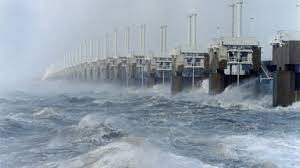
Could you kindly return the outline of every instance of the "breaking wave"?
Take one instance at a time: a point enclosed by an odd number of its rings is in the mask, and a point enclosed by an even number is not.
[[[63,168],[79,168],[83,167],[88,168],[94,168],[98,167],[105,168],[165,168],[169,167],[176,168],[212,168],[216,167],[211,165],[203,163],[199,160],[185,157],[162,151],[152,146],[146,142],[142,139],[129,139],[124,140],[106,145],[107,146],[100,147],[88,153],[71,159],[63,163],[58,167]]]
[[[54,168],[58,167],[69,168],[77,167],[126,168],[160,168],[245,167],[260,167],[265,168],[274,167],[295,168],[300,166],[300,139],[299,134],[300,102],[288,107],[271,108],[272,98],[270,94],[253,94],[251,89],[254,82],[250,81],[238,87],[228,87],[223,94],[213,96],[208,94],[209,81],[205,80],[201,88],[183,92],[177,95],[172,95],[168,85],[158,85],[153,88],[140,89],[134,88],[123,88],[109,85],[93,86],[86,89],[84,84],[77,89],[68,88],[66,92],[59,90],[48,95],[44,91],[40,94],[24,91],[0,99],[0,167],[43,167]]]
[[[46,107],[41,110],[34,113],[33,112],[33,117],[41,119],[61,119],[65,117],[56,110],[52,108]]]
[[[254,93],[254,85],[255,81],[249,81],[245,83],[238,87],[236,86],[231,86],[227,87],[225,91],[218,95],[209,95],[209,80],[204,80],[201,88],[196,88],[192,90],[187,90],[174,96],[171,94],[169,86],[158,85],[153,88],[144,90],[137,89],[129,92],[129,93],[134,94],[141,94],[150,96],[155,97],[163,97],[167,98],[171,100],[180,101],[188,101],[198,103],[202,106],[220,107],[221,108],[228,109],[251,110],[261,110],[272,109],[273,111],[272,104],[272,95],[268,93],[264,94],[258,94]]]
[[[89,114],[82,118],[78,124],[78,125],[69,126],[62,129],[57,130],[54,137],[50,140],[49,147],[54,148],[64,146],[64,147],[77,144],[85,144],[95,146],[103,145],[121,137],[125,136],[126,134],[125,132],[119,129],[113,128],[110,124],[105,122],[105,120],[100,121],[97,115],[95,115]]]
[[[144,93],[142,94],[150,95],[156,97],[165,97],[172,100],[185,101],[189,101],[198,103],[202,106],[206,106],[217,107],[225,109],[251,110],[258,110],[267,112],[280,111],[300,111],[300,103],[295,103],[288,107],[278,107],[276,108],[272,107],[272,95],[269,90],[262,93],[257,93],[255,86],[255,80],[251,80],[246,82],[239,86],[230,86],[226,88],[224,92],[218,95],[209,95],[209,80],[204,80],[202,84],[201,88],[196,88],[193,90],[188,91],[184,91],[174,96],[171,94],[169,86],[168,87],[160,85],[154,86],[153,90],[149,90],[144,91],[140,90],[135,90],[134,93],[139,94]],[[268,90],[271,88],[263,88]]]
[[[253,135],[233,135],[235,136],[223,137],[221,141],[218,145],[220,150],[219,152],[224,155],[227,159],[240,160],[247,160],[247,165],[250,167],[298,167],[300,164],[300,138],[296,136],[271,137],[261,137]]]

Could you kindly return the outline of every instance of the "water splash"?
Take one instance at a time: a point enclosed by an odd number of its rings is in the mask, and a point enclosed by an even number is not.
[[[42,78],[42,80],[47,80],[50,76],[52,74],[58,71],[58,69],[56,65],[53,64],[49,66],[46,70]]]
[[[223,137],[219,145],[220,152],[229,159],[239,160],[243,159],[248,161],[249,166],[264,167],[298,167],[300,164],[300,138],[296,136],[272,137],[264,137],[253,135],[242,135],[236,136]]]
[[[176,168],[212,168],[216,167],[202,162],[196,159],[188,158],[170,153],[162,151],[149,144],[142,139],[134,139],[126,139],[119,142],[112,143],[85,154],[69,160],[63,163],[58,167],[63,168],[78,168],[82,167],[89,168],[99,167],[104,168],[165,168],[169,167]]]

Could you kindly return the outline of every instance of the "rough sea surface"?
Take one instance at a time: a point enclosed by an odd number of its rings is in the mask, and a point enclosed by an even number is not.
[[[251,82],[238,88],[228,88],[223,94],[216,96],[209,96],[207,92],[208,81],[204,81],[203,88],[173,96],[170,92],[169,86],[156,86],[151,89],[126,88],[118,86],[100,84],[88,85],[75,85],[71,83],[48,83],[44,82],[36,83],[29,87],[10,89],[0,92],[0,168],[6,168],[147,168],[233,168],[296,168],[300,167],[300,102],[286,108],[279,107],[275,108],[271,107],[272,101],[271,95],[252,95]]]

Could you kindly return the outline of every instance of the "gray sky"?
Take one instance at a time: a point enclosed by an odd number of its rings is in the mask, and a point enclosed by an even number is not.
[[[207,48],[209,41],[219,35],[231,35],[231,9],[227,6],[233,1],[229,0],[0,0],[0,84],[8,81],[15,82],[21,79],[29,79],[41,77],[46,69],[51,63],[55,63],[60,58],[68,51],[79,46],[80,42],[87,39],[103,39],[106,32],[111,32],[116,28],[123,28],[128,25],[139,24],[143,23],[147,24],[147,50],[157,51],[159,47],[159,26],[166,23],[169,27],[169,40],[168,44],[169,48],[186,44],[186,40],[187,14],[192,11],[197,11],[198,15],[198,44],[203,50]],[[270,40],[277,30],[294,30],[298,29],[299,12],[296,6],[296,0],[244,0],[244,11],[243,15],[244,21],[243,29],[244,35],[255,35],[264,47],[264,53],[263,58],[271,58],[271,51],[269,45]],[[217,27],[221,27],[221,31],[217,34]],[[253,22],[249,22],[251,17],[255,18]]]

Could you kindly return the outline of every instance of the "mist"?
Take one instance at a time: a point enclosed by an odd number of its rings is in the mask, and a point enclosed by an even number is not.
[[[0,0],[0,84],[20,83],[22,81],[39,80],[45,71],[51,64],[55,64],[62,60],[65,53],[79,46],[80,43],[85,40],[103,40],[106,32],[111,33],[117,28],[121,30],[128,25],[141,24],[147,24],[147,50],[158,54],[159,42],[159,29],[160,25],[168,25],[168,49],[179,46],[185,45],[187,40],[186,33],[186,15],[195,10],[198,14],[198,46],[205,52],[211,39],[220,36],[230,36],[231,32],[231,10],[228,5],[233,1],[229,0],[25,0]],[[286,1],[280,0],[244,0],[243,27],[243,35],[256,36],[263,47],[263,59],[271,59],[271,49],[269,44],[276,31],[281,30],[295,30],[299,29],[299,10],[296,5],[296,0],[290,0]],[[255,18],[251,21],[250,22],[250,18]],[[220,28],[219,32],[216,27]]]

